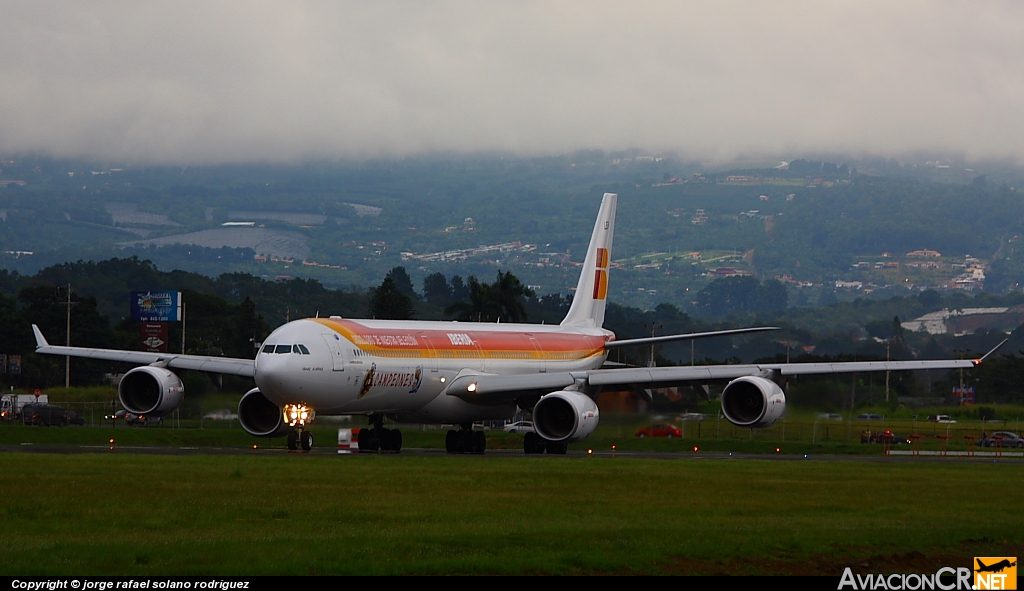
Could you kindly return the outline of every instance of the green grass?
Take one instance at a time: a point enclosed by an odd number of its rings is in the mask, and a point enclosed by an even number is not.
[[[625,458],[326,456],[296,454],[224,456],[67,455],[4,453],[0,539],[0,575],[121,574],[385,574],[652,573],[677,572],[677,560],[714,562],[781,557],[793,561],[894,552],[944,552],[984,538],[997,545],[1024,548],[1024,517],[1019,466],[994,463],[932,463],[703,460],[641,460]]]

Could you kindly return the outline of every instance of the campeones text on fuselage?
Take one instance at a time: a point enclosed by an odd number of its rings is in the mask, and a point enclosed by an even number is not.
[[[137,364],[119,383],[119,399],[127,411],[144,416],[162,416],[172,412],[183,402],[184,388],[174,369],[238,375],[252,378],[257,386],[244,395],[238,406],[239,421],[248,433],[261,437],[287,436],[290,449],[311,449],[313,442],[307,427],[319,415],[369,415],[373,428],[359,431],[359,450],[401,450],[401,431],[383,427],[384,417],[400,422],[455,425],[446,436],[446,449],[453,453],[484,453],[485,437],[471,426],[476,421],[511,419],[519,409],[532,413],[535,432],[524,437],[525,453],[565,453],[568,444],[588,437],[599,424],[597,397],[603,390],[627,390],[727,382],[721,397],[723,416],[735,425],[762,429],[779,420],[785,409],[785,396],[780,386],[788,376],[804,374],[973,367],[984,359],[964,360],[813,363],[602,369],[612,348],[774,330],[763,327],[624,340],[603,328],[617,196],[607,192],[603,197],[570,310],[559,325],[418,321],[357,320],[336,317],[303,319],[287,323],[269,334],[255,360],[58,346],[51,345],[34,325],[38,353],[92,358]]]

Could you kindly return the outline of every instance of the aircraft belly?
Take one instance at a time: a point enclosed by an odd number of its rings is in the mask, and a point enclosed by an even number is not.
[[[453,396],[442,395],[437,397],[425,406],[413,412],[403,413],[398,413],[398,420],[402,422],[417,422],[437,424],[454,424],[467,423],[484,420],[509,420],[515,415],[516,407],[514,403],[486,406],[471,404]]]

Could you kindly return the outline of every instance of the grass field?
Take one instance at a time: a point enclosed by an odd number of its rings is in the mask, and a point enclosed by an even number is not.
[[[974,555],[1019,555],[1024,547],[1021,466],[1002,463],[718,460],[655,460],[585,457],[433,457],[255,454],[224,456],[2,454],[0,574],[469,574],[759,572],[804,572],[809,564],[837,576],[846,562],[888,555],[908,555],[941,562],[960,557],[965,567]]]

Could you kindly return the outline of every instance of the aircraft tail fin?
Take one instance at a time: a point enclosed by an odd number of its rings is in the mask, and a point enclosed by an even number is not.
[[[617,194],[605,192],[601,205],[573,300],[569,312],[560,324],[564,326],[591,327],[601,327],[604,321],[608,283],[608,274],[614,229]]]

